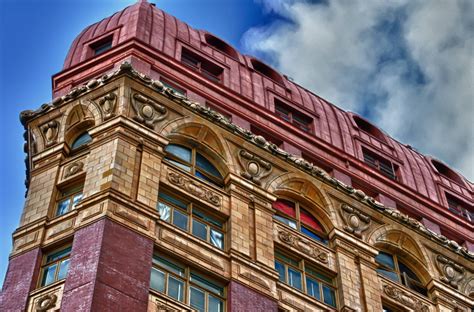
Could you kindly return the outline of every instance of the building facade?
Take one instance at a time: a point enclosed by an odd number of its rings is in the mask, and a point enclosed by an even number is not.
[[[53,102],[21,114],[26,139],[27,197],[19,228],[13,234],[13,248],[0,302],[0,311],[395,311],[417,311],[426,312],[471,311],[474,304],[474,237],[473,184],[438,160],[429,158],[398,142],[361,117],[342,110],[291,81],[261,61],[242,54],[212,34],[192,28],[143,0],[85,29],[72,44],[61,72],[53,76]]]

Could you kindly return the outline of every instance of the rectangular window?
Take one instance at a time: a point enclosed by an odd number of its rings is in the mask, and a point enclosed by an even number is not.
[[[90,47],[92,49],[94,57],[95,56],[96,56],[103,53],[112,48],[113,36],[109,36],[105,38],[91,44]]]
[[[59,200],[58,198],[57,205],[55,215],[57,217],[67,213],[73,210],[79,203],[82,199],[83,195],[83,184],[78,184],[80,185],[75,185],[64,189],[64,190],[60,191]]]
[[[279,280],[282,282],[287,284],[296,289],[304,292],[315,299],[336,308],[336,293],[332,278],[321,273],[303,260],[297,260],[285,255],[279,251],[275,251],[275,268],[279,275]]]
[[[301,130],[308,132],[312,132],[312,127],[313,119],[294,109],[290,107],[277,98],[274,98],[275,112],[277,116],[286,121],[292,124]]]
[[[190,67],[194,70],[199,72],[205,77],[215,82],[222,82],[222,77],[223,69],[219,66],[210,61],[187,49],[183,47],[182,49],[181,60],[182,63]]]
[[[396,165],[380,156],[364,148],[362,149],[363,153],[364,161],[365,162],[370,166],[377,169],[379,171],[384,175],[391,179],[396,180],[397,180],[397,174],[396,176],[397,169],[398,169]]]
[[[186,201],[164,192],[160,192],[158,198],[158,203],[157,208],[161,219],[176,226],[185,231],[189,232],[194,236],[211,244],[220,249],[224,249],[224,223],[217,218],[206,213],[201,209],[197,208],[194,204]]]
[[[471,206],[470,210],[468,204],[467,204],[447,193],[445,193],[448,205],[448,209],[452,212],[459,216],[460,216],[465,219],[472,223],[474,223],[474,214],[473,210],[474,210]]]
[[[208,278],[196,272],[192,269],[169,259],[154,255],[153,260],[153,266],[151,272],[150,287],[155,290],[183,303],[187,304],[198,311],[208,312],[223,312],[225,303],[225,288],[219,283],[212,281]]]
[[[46,286],[55,282],[61,280],[65,279],[68,271],[70,259],[71,246],[63,248],[50,253],[46,254],[44,258],[40,276],[40,287]]]

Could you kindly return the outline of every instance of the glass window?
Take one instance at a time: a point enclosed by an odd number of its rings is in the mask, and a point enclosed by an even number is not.
[[[285,283],[296,289],[304,292],[315,299],[333,307],[336,307],[336,291],[333,285],[333,278],[321,273],[312,267],[303,260],[296,260],[276,250],[275,255],[275,268],[279,275],[279,280],[284,283]]]
[[[44,261],[41,270],[40,287],[48,285],[57,281],[65,279],[67,275],[68,267],[69,269],[71,247],[70,246],[48,254],[44,257]]]
[[[151,273],[150,287],[154,290],[169,296],[174,299],[189,305],[198,311],[209,312],[220,312],[224,311],[225,295],[224,287],[206,277],[195,272],[188,267],[178,264],[171,260],[154,255],[153,260],[153,265]]]
[[[365,163],[381,172],[384,175],[391,179],[396,180],[398,179],[396,172],[397,172],[397,166],[388,160],[387,160],[376,154],[362,147],[364,161]]]
[[[287,122],[291,123],[298,128],[306,132],[312,132],[312,127],[313,119],[296,110],[296,109],[291,108],[284,103],[275,97],[274,101],[275,107],[275,111],[276,115]]]
[[[298,202],[294,202],[284,199],[279,199],[272,204],[272,205],[276,212],[273,218],[285,224],[294,229],[299,231],[309,237],[324,244],[328,243],[326,238],[327,236],[321,223]]]
[[[425,287],[417,276],[397,255],[393,255],[387,252],[379,251],[379,254],[375,258],[378,265],[377,272],[386,277],[396,282],[400,283],[421,294],[427,297],[427,291]]]
[[[194,70],[199,72],[205,77],[215,82],[221,82],[223,70],[221,67],[211,62],[197,54],[185,48],[182,49],[181,62],[190,67]]]
[[[188,148],[184,146],[175,144],[169,144],[165,149],[167,154],[165,158],[167,162],[193,174],[200,179],[211,183],[222,188],[223,182],[223,178],[218,169],[205,157],[193,148]]]
[[[71,147],[73,150],[78,148],[90,142],[92,139],[88,132],[85,132],[80,135],[80,136],[76,138],[72,144],[72,147]]]
[[[55,216],[57,217],[67,213],[72,210],[76,208],[76,207],[82,199],[83,195],[83,185],[82,184],[69,187],[60,192],[60,195],[57,204]]]
[[[204,212],[192,203],[181,199],[164,192],[159,192],[157,208],[161,219],[176,226],[185,231],[189,232],[194,236],[199,238],[215,246],[220,249],[224,249],[224,223],[218,219]]]

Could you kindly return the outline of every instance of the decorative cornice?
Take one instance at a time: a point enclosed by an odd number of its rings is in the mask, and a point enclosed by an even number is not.
[[[220,207],[222,202],[222,198],[214,192],[200,184],[192,180],[181,174],[175,172],[169,171],[168,174],[168,181],[178,186],[182,187],[184,191],[188,192],[195,196],[212,204],[215,206]]]
[[[454,241],[450,240],[444,236],[431,231],[415,219],[411,218],[395,209],[386,206],[367,195],[362,191],[347,185],[333,177],[330,176],[327,172],[313,164],[297,156],[290,154],[272,143],[267,141],[264,137],[254,134],[250,131],[230,122],[228,119],[221,114],[207,107],[202,106],[200,103],[189,100],[185,95],[176,92],[171,88],[165,87],[160,81],[156,81],[145,75],[135,70],[129,62],[123,62],[117,70],[103,75],[101,78],[91,80],[87,83],[73,89],[65,95],[54,99],[51,103],[42,105],[39,110],[33,111],[29,110],[21,112],[20,119],[24,127],[32,119],[47,112],[53,108],[77,97],[87,92],[95,89],[107,83],[113,78],[123,74],[136,79],[148,86],[152,89],[179,104],[186,107],[190,110],[235,134],[245,139],[249,142],[267,151],[321,181],[332,186],[337,189],[357,200],[411,228],[419,233],[427,236],[437,243],[470,260],[474,260],[474,254]]]
[[[383,284],[383,290],[384,294],[403,305],[412,309],[416,312],[430,312],[429,306],[414,296],[392,285],[388,284]]]
[[[278,230],[278,238],[284,243],[292,247],[293,247],[320,262],[326,264],[328,263],[328,253],[323,251],[316,247],[312,243],[297,236],[288,231]]]

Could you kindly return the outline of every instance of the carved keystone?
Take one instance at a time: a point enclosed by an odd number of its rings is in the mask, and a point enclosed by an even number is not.
[[[257,156],[247,151],[242,149],[238,154],[238,160],[240,164],[244,171],[241,172],[241,176],[253,182],[258,185],[261,185],[261,180],[270,174],[272,169],[272,165],[268,162],[263,160]]]
[[[346,224],[343,229],[350,233],[351,233],[360,238],[362,237],[362,232],[366,230],[370,225],[371,220],[369,216],[356,209],[351,207],[346,204],[341,204],[341,215],[344,220]]]

